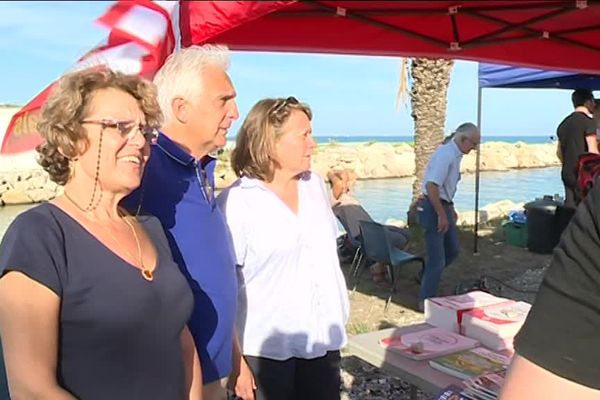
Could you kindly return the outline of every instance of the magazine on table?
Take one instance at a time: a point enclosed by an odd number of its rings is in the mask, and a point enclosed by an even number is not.
[[[429,359],[476,347],[480,344],[478,341],[441,328],[434,327],[408,333],[393,333],[391,336],[380,339],[380,345],[385,348],[412,359],[417,360]]]
[[[511,357],[498,353],[482,347],[476,348],[450,354],[429,360],[430,367],[461,379],[466,379],[492,372],[503,371],[510,362]]]

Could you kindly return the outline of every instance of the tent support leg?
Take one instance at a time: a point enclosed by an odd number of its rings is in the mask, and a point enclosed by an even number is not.
[[[475,197],[474,230],[473,254],[478,254],[478,240],[479,208],[479,200],[480,178],[480,144],[476,150],[476,159],[475,182]],[[478,85],[477,108],[477,125],[481,133],[482,131],[481,123],[482,97],[482,87]]]

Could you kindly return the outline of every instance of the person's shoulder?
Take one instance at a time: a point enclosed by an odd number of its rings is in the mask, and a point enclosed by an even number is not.
[[[573,111],[562,119],[558,126],[558,129],[563,128],[564,128],[570,124],[575,123],[581,119],[579,118],[585,117],[585,114],[582,113],[577,111]]]
[[[303,173],[300,178],[300,185],[304,186],[308,188],[308,192],[312,193],[312,196],[315,197],[326,199],[328,205],[331,206],[330,194],[324,179],[321,175],[316,172],[310,170]]]
[[[314,183],[318,183],[325,182],[325,179],[318,173],[312,170],[311,170],[304,172],[301,177],[304,181]]]
[[[55,248],[64,236],[65,228],[65,224],[61,223],[62,217],[67,215],[55,206],[47,203],[44,203],[27,210],[16,216],[6,231],[2,240],[3,246],[16,246],[23,249],[30,249],[24,251],[32,251],[31,249],[40,246],[46,246],[41,243],[52,243],[51,248]]]
[[[11,225],[12,228],[20,228],[24,229],[33,228],[32,233],[37,231],[38,232],[47,227],[51,227],[56,226],[56,214],[55,210],[57,207],[49,203],[44,203],[33,207],[17,215]]]
[[[312,187],[318,187],[319,189],[326,188],[325,180],[320,174],[314,171],[310,170],[301,174],[300,179],[300,183]]]
[[[220,192],[217,197],[217,202],[227,201],[228,198],[233,195],[234,196],[244,189],[249,187],[245,185],[244,186],[242,178],[238,178],[232,183],[228,186],[222,190]]]
[[[571,121],[577,123],[584,123],[586,124],[591,121],[593,122],[593,117],[588,114],[584,112],[579,111],[575,111],[570,114],[570,115],[566,117],[564,121]]]
[[[239,178],[219,193],[216,199],[218,205],[223,212],[228,208],[239,207],[244,203],[249,193],[248,191],[252,189],[256,186],[252,180],[241,178]]]
[[[448,162],[454,159],[456,155],[455,145],[452,139],[447,143],[441,144],[435,149],[430,158],[430,162],[433,162],[434,166],[436,166],[435,163],[443,160]]]

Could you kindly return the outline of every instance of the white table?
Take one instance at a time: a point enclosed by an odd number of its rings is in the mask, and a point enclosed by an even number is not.
[[[460,386],[462,380],[438,371],[429,366],[429,360],[415,361],[389,350],[384,349],[379,343],[379,339],[392,335],[393,333],[400,334],[412,332],[432,327],[423,323],[409,326],[391,328],[354,336],[349,339],[348,346],[350,353],[383,370],[409,383],[411,388],[410,399],[416,399],[417,387],[429,394],[435,395],[444,388],[452,384]]]

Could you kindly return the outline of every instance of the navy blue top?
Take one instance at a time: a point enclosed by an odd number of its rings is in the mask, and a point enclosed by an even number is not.
[[[137,217],[157,250],[157,262],[153,281],[147,281],[141,276],[141,271],[121,258],[100,242],[73,218],[54,205],[46,203],[20,214],[9,227],[0,246],[0,269],[4,275],[7,271],[19,271],[50,289],[60,297],[59,340],[57,367],[57,378],[59,385],[80,399],[90,400],[123,399],[185,399],[183,363],[180,336],[191,313],[193,305],[191,292],[186,281],[173,261],[163,229],[156,218],[145,216]]]
[[[138,209],[158,217],[164,226],[174,258],[187,278],[194,294],[194,309],[189,325],[201,359],[204,383],[212,382],[229,375],[232,367],[232,349],[234,325],[237,302],[237,283],[231,238],[223,216],[214,199],[214,171],[216,160],[210,156],[198,161],[161,132],[157,144],[153,146],[140,188],[126,199],[125,204],[134,214]]]

